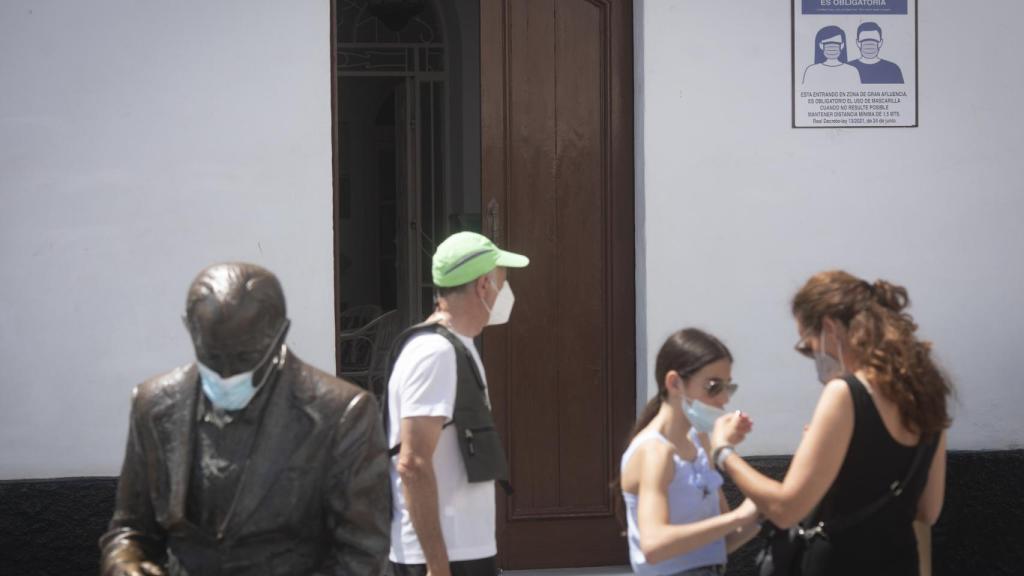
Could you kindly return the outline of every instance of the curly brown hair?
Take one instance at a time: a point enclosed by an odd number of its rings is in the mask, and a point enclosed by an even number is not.
[[[802,326],[820,332],[825,316],[840,322],[847,328],[850,347],[857,360],[882,395],[897,404],[902,422],[907,428],[928,436],[937,434],[951,425],[951,419],[947,409],[947,399],[953,392],[952,385],[931,358],[932,343],[916,338],[917,325],[909,313],[902,311],[910,304],[906,288],[881,280],[870,283],[841,270],[820,272],[811,277],[793,298],[792,313]]]

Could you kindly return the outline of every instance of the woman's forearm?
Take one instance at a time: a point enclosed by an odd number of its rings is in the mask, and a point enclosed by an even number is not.
[[[648,562],[657,563],[693,551],[723,538],[742,527],[742,519],[733,510],[701,521],[679,525],[665,524],[645,530],[641,527],[640,547]]]
[[[756,505],[759,512],[777,526],[787,528],[799,521],[802,515],[797,512],[785,496],[783,484],[760,473],[735,452],[727,456],[723,462],[723,470],[744,495],[751,499]]]
[[[725,539],[727,552],[730,554],[737,550],[755,537],[759,533],[761,525],[759,521],[755,519],[744,525],[727,535]]]

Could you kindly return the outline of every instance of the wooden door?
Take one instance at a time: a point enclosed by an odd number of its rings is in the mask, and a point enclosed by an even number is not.
[[[613,515],[609,483],[617,473],[619,456],[635,412],[635,327],[632,4],[629,0],[481,0],[482,185],[483,229],[501,245],[531,257],[530,267],[510,272],[517,303],[509,325],[486,330],[483,346],[495,415],[509,454],[514,496],[499,496],[498,529],[500,563],[506,569],[628,564],[626,544]]]

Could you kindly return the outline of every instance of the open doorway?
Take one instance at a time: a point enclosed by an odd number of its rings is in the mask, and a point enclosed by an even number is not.
[[[398,330],[428,316],[434,305],[429,261],[437,244],[452,232],[480,228],[479,6],[474,2],[416,2],[392,3],[369,0],[338,0],[335,9],[336,120],[338,133],[337,200],[335,208],[335,247],[337,275],[338,372],[379,393],[384,367],[381,357]]]
[[[339,373],[378,393],[383,386],[383,366],[362,371],[353,363],[384,331],[348,325],[388,315],[400,327],[424,318],[431,309],[430,258],[437,242],[456,230],[481,230],[499,245],[531,257],[531,265],[512,274],[517,301],[511,323],[484,331],[481,349],[495,421],[506,449],[514,495],[498,494],[496,525],[500,567],[516,569],[623,565],[629,557],[613,513],[614,496],[608,490],[635,414],[636,346],[632,0],[333,0],[336,44],[335,251],[338,326],[342,334],[373,332],[374,337],[339,344]]]

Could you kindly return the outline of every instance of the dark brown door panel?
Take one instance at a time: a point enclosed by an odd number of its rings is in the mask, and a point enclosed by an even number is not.
[[[614,520],[608,484],[617,471],[619,455],[635,410],[635,324],[632,3],[627,1],[575,0],[483,0],[481,4],[482,180],[483,229],[501,244],[531,257],[531,266],[509,275],[518,302],[510,325],[485,332],[484,352],[496,418],[508,448],[515,494],[499,501],[499,551],[504,569],[621,564],[628,562],[625,543]]]

